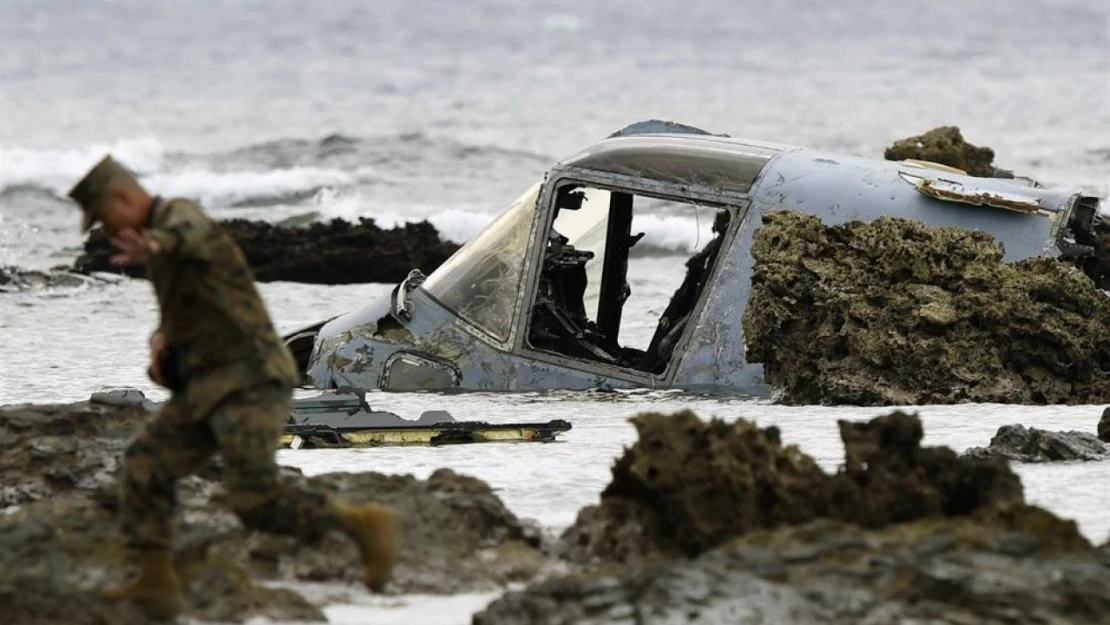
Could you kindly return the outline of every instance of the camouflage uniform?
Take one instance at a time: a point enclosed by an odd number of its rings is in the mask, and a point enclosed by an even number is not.
[[[292,358],[274,330],[242,252],[230,236],[189,200],[153,200],[149,229],[161,248],[147,266],[161,310],[161,328],[166,344],[163,368],[173,395],[125,454],[121,486],[123,527],[132,547],[141,550],[168,550],[171,545],[170,523],[175,505],[175,481],[194,472],[218,451],[223,461],[224,481],[231,507],[247,526],[312,541],[336,525],[326,495],[280,484],[274,454],[291,406],[291,390],[300,379]]]

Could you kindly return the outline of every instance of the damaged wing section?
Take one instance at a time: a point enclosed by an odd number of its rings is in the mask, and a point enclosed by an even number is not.
[[[558,434],[571,430],[571,425],[562,419],[541,423],[492,423],[477,421],[458,421],[446,411],[426,411],[417,420],[407,420],[391,412],[373,409],[366,401],[362,392],[353,388],[316,397],[296,400],[281,440],[281,446],[293,449],[423,445],[437,446],[441,445],[488,442],[553,442]]]

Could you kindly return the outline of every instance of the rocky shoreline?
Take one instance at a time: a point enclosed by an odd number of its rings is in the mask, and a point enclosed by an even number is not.
[[[220,222],[236,240],[243,251],[259,282],[284,281],[317,284],[400,283],[414,268],[429,274],[460,248],[457,244],[441,239],[436,228],[426,221],[408,223],[383,230],[372,219],[362,218],[357,224],[338,219],[301,225],[285,225],[239,219]],[[112,246],[102,230],[98,228],[90,232],[84,244],[84,250],[71,266],[60,265],[47,270],[33,270],[16,267],[0,267],[0,294],[47,288],[73,288],[109,283],[121,276],[145,279],[145,266],[118,267],[111,264]]]
[[[284,281],[320,284],[395,283],[402,281],[415,267],[429,274],[456,251],[459,246],[441,239],[437,230],[427,221],[413,222],[387,229],[377,226],[373,219],[363,217],[357,224],[338,219],[299,226],[276,225],[265,222],[236,219],[219,222],[240,245],[259,282]],[[109,263],[113,247],[99,227],[90,233],[84,245],[84,251],[75,261],[73,271],[80,274],[99,272],[118,272],[134,277],[145,277],[145,267],[118,268]]]
[[[844,469],[829,476],[796,448],[782,445],[775,428],[760,429],[745,421],[703,423],[688,413],[635,417],[639,439],[613,467],[613,479],[597,507],[584,509],[559,545],[575,561],[589,563],[583,571],[508,593],[474,617],[473,625],[570,625],[704,623],[716,625],[929,623],[935,625],[1039,623],[1096,624],[1110,619],[1110,543],[1094,549],[1077,531],[1075,524],[1024,502],[1020,481],[1004,461],[959,459],[951,449],[921,447],[922,427],[916,416],[896,412],[865,423],[839,422],[846,453]]]
[[[121,452],[150,413],[137,403],[91,401],[68,405],[29,405],[0,407],[0,555],[0,623],[26,625],[64,622],[76,625],[146,623],[144,616],[131,606],[110,604],[99,598],[98,589],[124,575],[124,547],[117,529],[116,473]],[[537,528],[516,518],[484,482],[442,468],[426,480],[375,473],[334,473],[307,478],[292,469],[283,469],[283,480],[306,481],[323,490],[340,491],[351,501],[384,501],[406,516],[405,548],[388,593],[451,593],[489,591],[533,576],[558,565],[543,555],[543,535]],[[362,571],[350,543],[335,535],[312,547],[244,529],[223,501],[216,462],[179,484],[175,564],[186,585],[186,615],[203,620],[241,621],[257,615],[280,620],[323,620],[321,611],[294,592],[260,585],[272,581],[321,581],[358,582]]]
[[[1024,503],[1020,481],[1004,461],[961,458],[947,448],[921,447],[922,427],[916,416],[897,412],[865,423],[840,422],[846,453],[844,469],[828,475],[796,447],[782,444],[778,431],[746,422],[702,421],[690,412],[641,415],[633,420],[640,437],[614,464],[612,480],[597,505],[583,509],[574,525],[556,540],[511,513],[486,483],[441,468],[426,480],[375,473],[335,473],[310,477],[283,468],[283,480],[303,480],[356,501],[382,501],[406,515],[404,551],[387,594],[481,592],[527,583],[526,589],[508,593],[473,618],[475,625],[582,623],[705,623],[712,625],[785,621],[800,623],[882,623],[918,619],[935,624],[1013,623],[1015,615],[1034,615],[1044,623],[1098,623],[1110,618],[1110,544],[1094,549],[1071,522]],[[124,548],[116,529],[115,475],[121,451],[149,414],[136,397],[98,396],[95,401],[66,405],[0,407],[0,621],[11,625],[146,623],[134,607],[104,603],[96,590],[123,575]],[[311,548],[244,529],[222,502],[218,462],[180,483],[175,562],[187,588],[186,617],[237,622],[260,615],[279,620],[322,620],[320,608],[289,589],[264,586],[269,582],[314,581],[357,582],[359,568],[349,544],[336,535]]]
[[[28,270],[10,266],[0,267],[0,293],[12,293],[45,288],[77,288],[115,281],[109,276],[103,274],[87,275],[76,273],[65,268],[57,268],[50,270]]]
[[[979,459],[996,458],[1019,462],[1088,461],[1110,460],[1110,446],[1093,434],[1077,431],[1055,432],[1017,425],[1007,425],[1000,427],[988,446],[968,449],[964,452],[963,457]]]

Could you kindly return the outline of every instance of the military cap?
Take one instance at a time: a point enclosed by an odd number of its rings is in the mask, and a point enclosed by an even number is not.
[[[81,231],[86,233],[99,218],[98,211],[100,202],[107,191],[108,186],[117,175],[124,174],[129,176],[133,175],[128,169],[107,154],[69,191],[68,196],[78,203],[83,212]]]

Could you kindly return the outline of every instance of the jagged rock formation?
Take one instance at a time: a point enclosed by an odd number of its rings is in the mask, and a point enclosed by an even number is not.
[[[632,419],[640,437],[612,467],[612,480],[602,494],[601,505],[582,510],[577,521],[560,539],[565,552],[578,562],[594,559],[624,562],[647,558],[695,556],[740,535],[821,518],[837,519],[870,528],[932,517],[964,516],[993,505],[1023,501],[1020,481],[1003,462],[961,462],[950,448],[921,448],[923,432],[918,417],[898,412],[864,423],[840,422],[841,437],[846,449],[846,462],[842,472],[830,476],[794,446],[782,446],[776,429],[760,430],[744,419],[729,424],[716,420],[705,423],[688,411],[669,415],[646,413]]]
[[[0,622],[13,625],[54,624],[146,623],[141,613],[129,605],[107,604],[97,591],[126,574],[123,543],[117,527],[116,474],[121,451],[150,413],[138,403],[124,401],[115,403],[89,402],[70,405],[29,405],[0,407],[0,556]],[[541,551],[539,531],[514,517],[484,482],[442,469],[426,480],[373,473],[336,473],[306,478],[295,470],[285,469],[282,480],[304,480],[355,501],[379,501],[393,506],[405,515],[405,547],[389,591],[447,593],[493,590],[509,582],[531,579],[551,564]],[[316,546],[301,546],[288,538],[265,535],[244,529],[223,501],[218,462],[179,483],[175,563],[187,586],[186,616],[204,620],[239,621],[258,615],[283,620],[323,620],[320,610],[292,591],[266,588],[251,580],[326,580],[358,582],[361,573],[354,547],[340,535],[329,536]]]
[[[775,429],[760,430],[746,421],[702,423],[689,413],[638,416],[634,422],[641,437],[613,466],[613,478],[598,507],[585,509],[561,541],[572,556],[600,561],[594,570],[540,582],[522,591],[508,593],[474,617],[473,625],[577,625],[702,623],[706,625],[752,625],[774,623],[847,625],[916,622],[938,625],[1041,623],[1096,625],[1110,618],[1110,557],[1090,546],[1072,523],[1024,503],[1020,483],[1004,462],[962,460],[951,449],[920,447],[921,425],[916,417],[897,412],[865,423],[840,423],[847,459],[840,473],[826,475],[794,447],[782,447]]]
[[[457,245],[441,240],[434,226],[425,221],[384,229],[377,226],[372,219],[363,218],[356,224],[337,219],[326,223],[316,222],[300,228],[239,219],[221,222],[241,247],[259,282],[286,281],[323,284],[344,284],[373,282],[394,283],[402,281],[415,267],[429,274],[458,249]],[[133,277],[144,277],[144,267],[117,268],[108,263],[113,247],[100,228],[92,231],[85,243],[85,251],[75,262],[74,270],[80,273],[101,272],[123,272]]]
[[[1036,624],[1100,625],[1110,618],[1110,568],[1088,547],[1077,543],[1074,549],[1051,546],[1053,530],[1075,531],[1048,513],[1027,509],[1028,518],[925,520],[873,530],[836,522],[818,521],[754,534],[734,541],[691,560],[681,559],[597,570],[591,573],[549,580],[503,596],[473,618],[473,625],[669,625],[688,622],[706,625],[764,625],[775,622],[796,625],[874,625],[890,623],[928,623],[932,625],[995,625]]]
[[[389,592],[469,592],[498,589],[510,582],[534,582],[526,590],[508,593],[474,618],[475,625],[510,625],[697,622],[712,625],[777,622],[849,624],[916,621],[940,625],[1036,623],[1097,624],[1110,619],[1110,544],[1094,550],[1071,523],[1023,502],[1020,482],[1004,462],[960,459],[950,449],[921,447],[922,427],[917,417],[898,412],[863,423],[840,422],[846,453],[844,468],[830,476],[794,446],[783,446],[775,428],[760,429],[745,421],[703,423],[690,413],[641,415],[634,421],[641,437],[613,466],[613,479],[599,506],[585,509],[554,551],[544,549],[537,531],[514,517],[484,482],[440,469],[427,480],[370,473],[336,473],[309,478],[287,469],[281,479],[304,480],[357,501],[377,500],[398,508],[406,517],[404,550]],[[147,623],[131,605],[105,603],[96,591],[124,574],[124,550],[117,530],[115,476],[120,451],[149,414],[138,395],[97,395],[96,401],[63,406],[7,406],[0,412],[0,622],[23,625],[63,622],[84,625]],[[322,620],[319,609],[291,590],[262,587],[255,580],[358,580],[354,549],[338,535],[312,547],[245,530],[221,500],[220,467],[215,463],[180,483],[175,563],[186,584],[186,618],[234,623],[255,617],[301,621]],[[568,555],[567,562],[556,562],[551,552]]]
[[[9,266],[0,268],[0,293],[10,293],[42,288],[73,288],[101,282],[103,281],[98,279],[72,272],[59,268],[45,271],[24,269]]]
[[[971,448],[964,452],[964,457],[977,459],[998,458],[1019,462],[1080,461],[1110,459],[1110,447],[1091,434],[1077,431],[1055,432],[1025,427],[1021,425],[1006,425],[999,428],[988,447]]]
[[[763,363],[767,380],[782,393],[783,402],[798,404],[899,405],[971,402],[1043,404],[1110,403],[1110,299],[1096,289],[1089,278],[1069,265],[1046,257],[1005,264],[1002,249],[987,233],[936,227],[896,217],[826,226],[816,217],[788,211],[766,212],[751,249],[755,260],[751,295],[742,319],[749,360]]]
[[[991,177],[997,173],[992,163],[995,155],[994,151],[988,147],[977,147],[965,141],[958,127],[954,126],[943,126],[932,129],[921,135],[898,140],[885,150],[884,159],[896,161],[911,159],[929,161],[963,170],[972,176]]]

